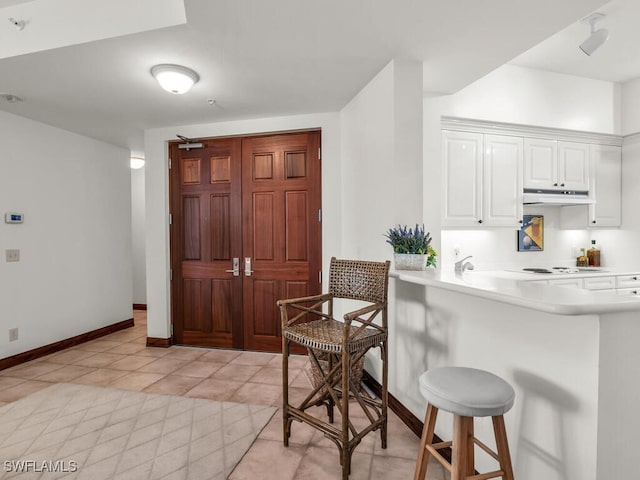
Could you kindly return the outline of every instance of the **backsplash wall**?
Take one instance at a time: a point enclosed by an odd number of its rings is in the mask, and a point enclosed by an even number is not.
[[[486,270],[520,268],[524,266],[573,266],[580,247],[588,248],[592,238],[596,240],[602,252],[602,266],[611,266],[620,263],[621,259],[616,257],[617,242],[621,232],[614,230],[560,229],[560,206],[526,206],[524,214],[544,215],[544,252],[517,252],[517,233],[516,229],[495,228],[489,229],[441,230],[441,248],[439,265],[443,268],[452,268],[456,260],[454,250],[457,246],[460,251],[459,259],[469,255],[473,256],[472,262],[477,269]]]

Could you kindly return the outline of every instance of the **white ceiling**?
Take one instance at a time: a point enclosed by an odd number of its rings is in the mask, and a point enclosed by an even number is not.
[[[533,48],[514,59],[511,63],[516,65],[590,78],[622,83],[640,77],[640,28],[638,24],[640,20],[640,0],[614,0],[596,10],[607,15],[604,19],[597,23],[596,28],[606,28],[609,32],[609,40],[590,56],[585,55],[578,47],[590,34],[590,26],[579,21],[545,40]]]
[[[24,102],[14,104],[0,103],[0,109],[135,150],[142,150],[144,129],[150,128],[312,112],[339,111],[393,57],[423,61],[425,91],[453,93],[598,8],[604,0],[539,0],[532,2],[521,0],[459,0],[451,3],[438,0],[206,0],[185,0],[188,24],[0,59],[0,90],[24,97]],[[175,97],[161,90],[150,75],[149,69],[156,63],[177,63],[195,69],[202,78],[189,94]],[[21,2],[0,0],[0,7],[10,8],[13,17]],[[14,28],[2,18],[0,9],[0,28]],[[24,27],[37,29],[37,18]],[[105,9],[105,0],[83,0],[97,2]],[[34,0],[52,2],[63,0]]]

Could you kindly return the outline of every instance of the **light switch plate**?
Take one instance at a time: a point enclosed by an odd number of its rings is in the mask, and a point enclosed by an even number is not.
[[[20,250],[18,249],[6,249],[5,252],[6,262],[19,262],[20,260]]]

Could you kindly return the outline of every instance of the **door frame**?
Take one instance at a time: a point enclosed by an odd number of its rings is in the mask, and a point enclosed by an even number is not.
[[[169,304],[170,344],[176,344],[176,334],[174,329],[176,301],[176,294],[173,282],[173,273],[177,256],[175,251],[179,246],[174,237],[176,229],[171,228],[175,222],[173,214],[180,211],[179,195],[174,195],[176,188],[177,175],[172,175],[171,168],[180,168],[172,164],[172,159],[177,158],[178,146],[184,142],[180,140],[171,140],[166,142],[166,151],[168,155],[168,181],[167,190],[170,222],[168,231],[169,266],[170,270],[169,277]],[[318,133],[318,160],[320,167],[318,179],[318,192],[320,209],[322,210],[323,204],[322,194],[323,190],[322,179],[322,128],[317,127],[278,131],[228,135],[200,137],[196,141],[205,143],[209,140],[256,138],[299,133]],[[240,321],[233,324],[233,349],[244,350],[244,336],[246,327],[244,323],[244,302],[239,306],[240,314]],[[318,231],[319,236],[317,240],[318,246],[319,268],[322,273],[324,267],[323,246],[323,234],[322,219],[319,219],[320,223]],[[236,208],[242,212],[242,192],[240,193],[240,204]],[[211,348],[220,348],[212,345]],[[307,353],[301,351],[295,353]],[[238,309],[234,309],[234,314]]]

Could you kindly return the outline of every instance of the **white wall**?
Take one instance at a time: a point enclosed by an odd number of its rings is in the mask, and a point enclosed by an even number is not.
[[[621,121],[620,88],[616,83],[509,65],[504,65],[455,94],[450,96],[445,115],[494,121],[613,134],[622,134]]]
[[[391,227],[397,224],[413,224],[422,222],[422,157],[421,94],[422,68],[420,63],[396,60],[390,63],[363,88],[341,111],[343,180],[342,229],[343,254],[348,257],[375,260],[392,259],[392,249],[385,241],[383,234]]]
[[[183,126],[176,126],[145,131],[146,182],[146,263],[148,320],[148,337],[170,338],[170,290],[169,279],[168,180],[167,141],[176,139],[176,133],[193,138],[213,137],[322,128],[322,163],[323,249],[324,269],[328,271],[328,262],[331,256],[341,256],[342,176],[340,157],[340,120],[337,112],[313,114]]]
[[[0,112],[0,141],[4,147],[0,159],[0,212],[16,211],[25,214],[25,224],[0,224],[0,359],[131,318],[131,224],[129,151],[4,112]],[[21,262],[5,264],[4,249],[21,249]],[[19,328],[19,341],[8,342],[9,328]]]
[[[621,88],[622,104],[621,108],[622,122],[622,135],[630,135],[640,132],[640,78],[634,80],[624,83]]]
[[[505,65],[451,96],[424,96],[425,188],[425,221],[428,227],[435,231],[441,223],[441,161],[440,116],[452,116],[501,122],[617,134],[621,133],[621,100],[620,87],[613,83],[507,65]],[[525,265],[574,262],[574,247],[588,246],[593,237],[603,246],[603,262],[616,259],[607,255],[607,249],[614,249],[620,233],[613,230],[561,230],[559,223],[559,207],[526,207],[525,213],[541,213],[545,215],[545,252],[517,252],[515,231],[510,229],[456,230],[442,231],[441,239],[442,245],[440,264],[447,269],[454,260],[453,248],[459,246],[463,255],[474,255],[474,263],[482,268],[507,268]]]
[[[132,249],[132,291],[133,303],[140,304],[146,304],[146,268],[145,245],[145,167],[138,169],[131,169],[131,197]]]

